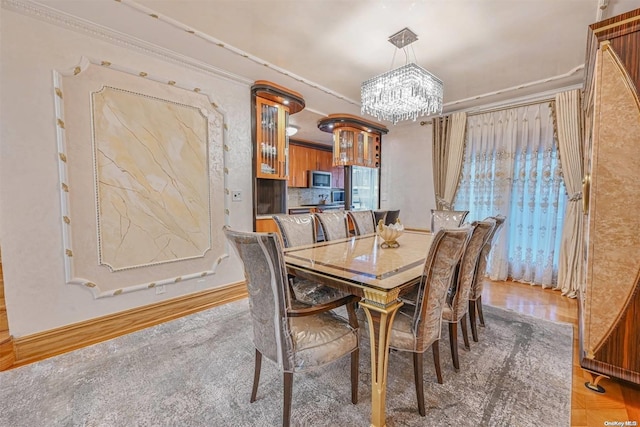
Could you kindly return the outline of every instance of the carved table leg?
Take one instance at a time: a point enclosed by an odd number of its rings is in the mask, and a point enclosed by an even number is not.
[[[372,393],[372,404],[371,427],[384,427],[386,424],[385,416],[387,374],[389,350],[389,342],[391,326],[398,309],[403,303],[399,301],[394,301],[386,305],[369,301],[365,299],[358,304],[364,309],[368,321],[371,351]]]

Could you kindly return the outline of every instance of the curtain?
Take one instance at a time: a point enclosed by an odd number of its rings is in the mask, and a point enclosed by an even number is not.
[[[581,186],[583,174],[583,141],[579,89],[556,94],[555,112],[557,137],[565,184],[569,195],[569,200],[564,219],[559,258],[558,287],[562,294],[572,298],[576,298],[582,279],[583,264],[582,251],[583,226],[582,215],[582,197]]]
[[[551,107],[547,103],[530,106],[514,108],[471,116],[468,120],[468,137],[463,160],[462,175],[454,205],[457,210],[470,210],[467,220],[482,220],[488,216],[501,214],[507,217],[506,224],[496,238],[487,267],[488,275],[494,280],[505,280],[509,277],[514,280],[550,286],[557,282],[557,274],[562,218],[564,214],[566,199],[557,150],[554,141]]]
[[[433,119],[433,144],[432,151],[433,175],[437,209],[451,209],[461,172],[464,147],[466,124],[466,113],[455,113],[450,116],[446,116]]]

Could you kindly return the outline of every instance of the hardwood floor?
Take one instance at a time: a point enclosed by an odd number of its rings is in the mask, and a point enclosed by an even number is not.
[[[620,381],[603,379],[598,383],[605,388],[606,392],[601,394],[589,390],[583,385],[589,378],[580,367],[578,358],[579,354],[577,304],[576,300],[561,296],[560,292],[520,283],[508,282],[496,282],[486,281],[482,298],[484,304],[510,309],[519,312],[548,320],[571,323],[574,328],[574,338],[571,415],[571,426],[576,427],[601,427],[613,422],[632,422],[626,426],[640,426],[640,387]]]

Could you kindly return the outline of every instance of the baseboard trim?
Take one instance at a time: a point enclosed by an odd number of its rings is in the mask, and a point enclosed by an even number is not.
[[[14,365],[15,359],[15,354],[13,337],[10,336],[0,341],[0,371],[6,370],[10,368]]]
[[[27,336],[14,339],[15,359],[11,367],[16,367],[31,363],[133,332],[168,321],[247,297],[246,281],[232,284],[136,308]]]

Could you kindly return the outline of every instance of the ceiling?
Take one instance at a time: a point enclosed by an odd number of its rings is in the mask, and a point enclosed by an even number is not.
[[[330,144],[330,135],[316,129],[317,120],[328,114],[343,113],[360,115],[360,85],[365,80],[406,63],[405,53],[387,41],[388,37],[407,26],[418,35],[418,40],[407,48],[408,57],[443,80],[445,112],[463,110],[582,83],[588,24],[640,7],[639,0],[92,0],[37,0],[38,3],[183,55],[201,64],[223,70],[233,79],[245,82],[268,80],[302,93],[308,107],[290,120],[302,128],[295,137]]]

